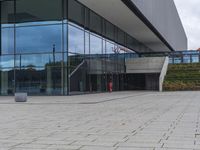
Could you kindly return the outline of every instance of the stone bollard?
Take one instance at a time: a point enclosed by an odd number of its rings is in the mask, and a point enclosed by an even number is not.
[[[27,93],[15,93],[15,102],[27,102]]]

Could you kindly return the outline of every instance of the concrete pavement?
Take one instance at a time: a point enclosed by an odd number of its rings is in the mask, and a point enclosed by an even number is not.
[[[13,97],[0,97],[0,150],[169,150],[178,150],[182,149],[189,150],[200,150],[200,92],[168,92],[164,93],[154,92],[118,92],[114,93],[109,93],[61,97],[29,97],[28,103],[15,103]]]

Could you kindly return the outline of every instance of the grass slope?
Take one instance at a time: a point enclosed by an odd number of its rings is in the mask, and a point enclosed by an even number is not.
[[[165,79],[164,83],[163,88],[165,91],[172,91],[189,90],[200,90],[200,63],[194,63],[192,64],[174,64],[169,65],[168,71],[166,76]]]

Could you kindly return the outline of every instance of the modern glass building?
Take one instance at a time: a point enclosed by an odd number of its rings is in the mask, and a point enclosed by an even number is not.
[[[17,92],[26,92],[31,95],[65,95],[96,92],[104,92],[108,91],[108,82],[112,81],[114,91],[125,90],[126,78],[126,72],[125,59],[127,53],[133,53],[163,51],[173,51],[176,47],[168,41],[168,37],[163,36],[161,31],[156,30],[156,25],[145,19],[145,14],[136,13],[140,9],[139,5],[134,5],[134,1],[112,0],[107,1],[95,0],[4,0],[0,0],[0,19],[1,23],[0,38],[0,95],[11,95]],[[125,13],[128,11],[127,18],[131,15],[136,18],[133,26],[128,25],[127,22],[121,21],[123,19],[123,13],[118,17],[118,21],[115,19],[117,14],[108,9],[109,6]],[[137,37],[138,31],[149,31],[145,34],[141,32]],[[148,38],[158,40],[156,41],[148,41]],[[105,17],[105,11],[109,15]],[[113,16],[113,19],[108,18]],[[145,28],[140,25],[141,23]],[[104,4],[104,6],[98,4]],[[132,22],[131,18],[129,21]]]

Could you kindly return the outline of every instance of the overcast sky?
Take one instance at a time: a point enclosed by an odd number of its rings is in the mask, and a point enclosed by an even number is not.
[[[195,50],[199,48],[200,48],[200,10],[199,8],[200,4],[200,0],[174,0],[175,2],[179,13],[185,30],[188,38],[188,48],[191,49]]]

